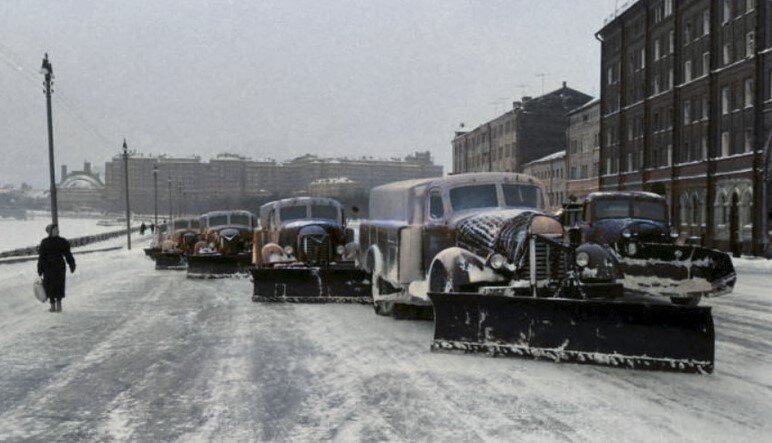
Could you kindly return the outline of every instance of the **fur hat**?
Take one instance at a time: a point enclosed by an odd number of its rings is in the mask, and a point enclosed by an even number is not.
[[[54,228],[58,228],[58,225],[54,224],[48,224],[45,229],[46,233],[50,235],[52,232]]]

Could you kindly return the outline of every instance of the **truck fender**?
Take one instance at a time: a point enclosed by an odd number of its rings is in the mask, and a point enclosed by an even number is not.
[[[486,265],[485,259],[462,248],[452,247],[444,250],[437,254],[432,261],[427,278],[430,292],[460,292],[464,286],[471,284],[499,280],[498,276],[490,269]]]

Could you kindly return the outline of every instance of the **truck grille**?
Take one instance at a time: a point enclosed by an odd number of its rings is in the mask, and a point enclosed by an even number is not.
[[[546,280],[554,282],[561,281],[565,276],[566,270],[564,253],[558,248],[537,237],[535,240],[535,246],[536,280],[542,282]],[[525,257],[521,278],[528,279],[530,275],[530,250]]]
[[[302,258],[307,264],[314,265],[324,265],[330,263],[330,253],[331,251],[329,237],[325,235],[307,235],[302,237],[300,246],[302,253]]]

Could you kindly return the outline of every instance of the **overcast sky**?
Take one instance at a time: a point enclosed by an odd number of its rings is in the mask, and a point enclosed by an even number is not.
[[[39,70],[43,52],[48,52],[55,71],[54,116],[57,174],[61,163],[78,169],[86,159],[102,170],[105,161],[118,152],[125,136],[130,147],[146,154],[199,155],[207,158],[223,151],[281,160],[308,153],[326,156],[403,156],[417,150],[430,150],[437,162],[449,169],[451,158],[450,141],[459,122],[476,125],[504,111],[516,97],[541,94],[543,81],[536,74],[545,73],[544,90],[557,89],[565,79],[569,86],[597,97],[599,85],[599,45],[593,36],[614,9],[615,0],[511,0],[489,1],[428,0],[285,0],[281,1],[215,0],[0,0],[0,184],[26,181],[40,187],[48,185],[45,103]]]

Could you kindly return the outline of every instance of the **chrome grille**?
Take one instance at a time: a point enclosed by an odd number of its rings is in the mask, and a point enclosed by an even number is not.
[[[536,268],[535,276],[537,281],[542,281],[546,280],[555,281],[559,281],[563,279],[566,273],[564,255],[561,250],[542,239],[536,237],[534,243],[529,242],[529,246],[535,244],[535,258]],[[531,268],[530,251],[525,257],[522,278],[529,279]]]
[[[324,235],[306,235],[301,238],[300,245],[304,261],[309,264],[323,265],[330,263],[330,254],[331,250],[328,236]]]

